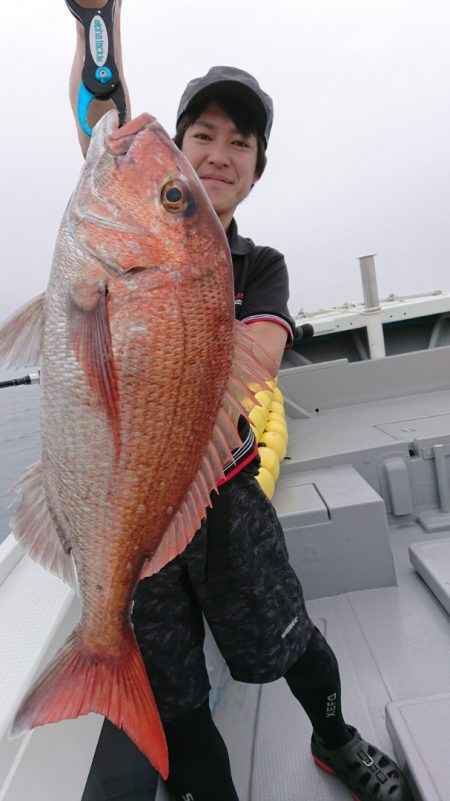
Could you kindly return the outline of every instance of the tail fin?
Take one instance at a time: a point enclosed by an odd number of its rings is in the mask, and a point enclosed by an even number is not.
[[[38,726],[65,719],[73,719],[93,711],[103,715],[118,727],[122,728],[164,778],[168,776],[168,757],[165,736],[159,715],[141,656],[132,631],[126,651],[126,658],[120,661],[100,661],[98,653],[90,653],[82,648],[78,628],[70,636],[21,705],[11,729],[10,736],[15,737]]]

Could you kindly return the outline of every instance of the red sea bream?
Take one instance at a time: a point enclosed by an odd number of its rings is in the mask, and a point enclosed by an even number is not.
[[[144,114],[117,131],[116,113],[110,112],[98,124],[77,186],[62,221],[47,291],[15,314],[0,329],[0,363],[5,366],[41,365],[41,397],[42,461],[31,468],[19,484],[20,501],[13,525],[14,533],[31,557],[78,587],[82,603],[81,621],[19,708],[11,733],[96,711],[124,729],[164,777],[169,764],[163,730],[130,621],[131,602],[138,579],[157,570],[182,551],[198,527],[232,448],[241,443],[236,432],[237,418],[255,404],[249,385],[258,390],[268,376],[255,360],[253,342],[243,325],[234,320],[232,267],[225,234],[194,171],[154,118]]]

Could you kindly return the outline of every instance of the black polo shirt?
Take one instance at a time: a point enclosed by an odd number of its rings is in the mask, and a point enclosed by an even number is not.
[[[275,249],[265,246],[256,246],[251,239],[239,235],[236,223],[233,218],[228,231],[228,239],[233,262],[236,318],[246,323],[262,321],[274,322],[283,326],[288,334],[287,348],[292,346],[295,334],[295,323],[288,310],[289,286],[288,274],[284,256]]]
[[[256,246],[251,239],[239,235],[236,222],[233,218],[228,231],[228,238],[233,264],[235,304],[235,317],[247,324],[255,322],[274,322],[284,327],[288,336],[287,348],[292,346],[295,333],[295,323],[289,313],[287,304],[289,295],[288,274],[284,256],[275,249],[265,246]],[[252,430],[246,419],[240,418],[239,432],[243,445],[233,451],[233,459],[224,468],[226,482],[257,456],[257,444]]]

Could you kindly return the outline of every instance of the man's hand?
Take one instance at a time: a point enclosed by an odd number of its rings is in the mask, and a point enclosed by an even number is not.
[[[75,0],[81,7],[90,9],[97,8],[103,8],[109,0],[99,0],[97,3],[96,0]],[[122,0],[118,0],[119,6]]]
[[[70,77],[69,90],[70,102],[76,123],[79,140],[83,155],[85,158],[91,138],[83,131],[78,118],[78,98],[85,55],[85,36],[83,26],[77,21],[76,28],[77,34],[75,54]],[[120,32],[120,22],[121,0],[117,0],[114,18],[114,47],[115,59],[126,100],[127,118],[130,119],[130,103],[128,90],[123,75],[123,68]],[[88,113],[88,124],[91,129],[107,111],[116,107],[112,101],[95,100],[90,103]],[[103,8],[109,0],[75,0],[81,7],[90,9]]]

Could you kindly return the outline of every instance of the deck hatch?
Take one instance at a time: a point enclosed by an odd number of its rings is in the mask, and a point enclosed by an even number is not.
[[[400,441],[410,441],[424,437],[429,437],[442,436],[444,434],[450,435],[450,414],[441,414],[408,419],[375,425],[377,429]]]
[[[319,523],[327,522],[330,518],[328,509],[317,489],[313,483],[290,486],[283,486],[277,493],[277,509],[278,515],[283,515],[283,525],[285,529],[296,528]]]

